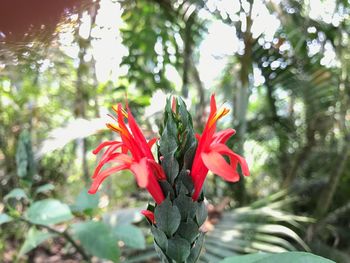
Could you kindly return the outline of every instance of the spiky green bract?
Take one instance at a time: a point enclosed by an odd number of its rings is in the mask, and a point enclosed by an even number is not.
[[[182,98],[168,98],[165,110],[164,123],[160,132],[161,136],[158,147],[159,159],[168,180],[161,182],[162,191],[167,198],[159,205],[154,208],[155,221],[152,226],[152,232],[154,236],[154,242],[156,250],[162,261],[171,263],[175,262],[188,263],[193,263],[197,262],[203,245],[204,235],[200,230],[201,225],[203,224],[207,216],[207,211],[202,196],[197,201],[193,201],[192,196],[194,187],[190,173],[197,144],[191,117]]]

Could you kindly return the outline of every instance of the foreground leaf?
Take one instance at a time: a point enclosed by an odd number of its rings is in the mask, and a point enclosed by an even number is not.
[[[117,240],[123,241],[124,242],[126,246],[133,248],[140,249],[144,249],[145,247],[145,240],[144,236],[142,232],[139,228],[132,225],[121,225],[119,226],[118,226],[113,229],[113,233]]]
[[[73,232],[74,237],[79,240],[81,244],[87,252],[95,256],[100,258],[112,260],[114,262],[119,262],[119,249],[117,245],[117,240],[112,233],[109,227],[105,224],[101,222],[87,221],[89,222],[77,223],[72,225],[71,228]]]
[[[53,190],[56,187],[53,184],[49,183],[47,184],[45,184],[37,188],[35,192],[36,194],[43,193],[47,193]]]
[[[67,221],[73,218],[73,216],[68,206],[69,205],[64,204],[57,200],[53,199],[45,199],[45,200],[34,202],[29,208],[26,213],[26,218],[31,222],[35,224],[39,224],[48,225],[60,223]]]
[[[303,252],[284,252],[286,253],[274,254],[270,254],[260,253],[248,255],[240,256],[236,256],[227,258],[220,263],[280,263],[278,262],[288,263],[334,263],[334,261],[309,253]]]
[[[1,213],[0,216],[0,225],[5,223],[10,222],[14,219],[5,213]]]
[[[85,212],[97,208],[99,203],[99,195],[98,193],[93,195],[88,194],[88,193],[87,189],[84,188],[77,197],[74,204],[71,207],[74,212]]]
[[[19,257],[20,257],[32,250],[45,241],[58,235],[52,233],[44,232],[38,230],[34,227],[33,227],[31,228],[30,228],[26,237],[25,241],[22,246],[19,253]]]
[[[5,194],[4,201],[7,201],[9,199],[14,198],[18,200],[23,199],[29,200],[27,199],[29,199],[24,190],[20,188],[16,188],[12,190],[6,195]]]

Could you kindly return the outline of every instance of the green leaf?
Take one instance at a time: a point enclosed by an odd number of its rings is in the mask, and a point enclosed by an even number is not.
[[[204,223],[206,219],[208,214],[207,209],[204,202],[203,201],[199,203],[198,204],[198,205],[196,213],[196,219],[199,227]]]
[[[181,219],[181,215],[179,209],[175,206],[173,206],[168,196],[162,203],[155,208],[155,218],[157,227],[165,233],[166,235],[170,237],[178,228],[180,224]]]
[[[197,142],[194,136],[193,137],[194,140],[187,150],[184,155],[184,167],[187,169],[191,169],[193,162],[194,157],[197,147]]]
[[[160,141],[160,151],[162,155],[170,154],[171,153],[175,153],[176,150],[178,146],[176,137],[177,131],[176,124],[175,124],[173,119],[169,120],[168,118],[168,120],[162,134]]]
[[[190,256],[188,258],[186,262],[187,263],[193,263],[197,262],[197,261],[199,257],[203,246],[205,234],[202,232],[201,231],[200,235],[196,241],[194,246],[191,250]]]
[[[188,218],[193,218],[196,212],[196,208],[197,208],[196,204],[191,197],[187,196],[183,193],[179,193],[179,195],[174,201],[175,204],[178,208],[180,212],[182,220],[186,220]]]
[[[186,240],[180,237],[177,236],[173,238],[168,240],[168,247],[166,252],[169,257],[173,259],[177,262],[184,262],[186,259],[190,254],[190,243]]]
[[[164,252],[162,248],[158,246],[158,245],[155,241],[154,243],[155,251],[156,251],[162,263],[169,262],[171,262],[171,259],[167,257],[167,256]]]
[[[87,189],[84,188],[77,197],[74,204],[71,207],[72,211],[77,212],[83,212],[90,211],[98,207],[99,201],[99,193],[93,194],[95,195],[88,194],[88,193]]]
[[[191,243],[193,242],[198,235],[199,231],[199,229],[197,225],[192,219],[188,219],[188,221],[186,222],[182,222],[178,230],[179,235]]]
[[[170,196],[170,198],[173,199],[174,197],[174,191],[172,185],[166,180],[162,180],[160,181],[159,182],[159,183],[162,189],[165,196],[171,195]]]
[[[179,110],[179,114],[182,122],[184,126],[188,126],[190,119],[189,114],[187,110],[186,104],[185,103],[181,97],[178,97],[177,101],[178,101]],[[191,123],[190,123],[191,125],[193,124]]]
[[[37,188],[35,192],[37,194],[42,193],[46,193],[51,191],[56,187],[53,184],[49,183],[44,185],[43,185]]]
[[[152,225],[151,227],[151,231],[154,237],[155,241],[160,248],[166,251],[168,245],[168,241],[167,236],[164,234],[165,233]]]
[[[119,262],[119,258],[120,254],[119,249],[117,245],[117,239],[116,239],[108,226],[102,222],[88,221],[89,222],[77,223],[72,225],[71,227],[74,237],[79,240],[84,249],[92,255],[100,258],[112,260],[114,262]]]
[[[116,226],[113,230],[113,233],[117,240],[123,241],[125,244],[127,246],[138,249],[144,249],[145,247],[145,239],[143,234],[141,230],[138,228],[132,225],[118,225],[120,226]]]
[[[20,178],[24,178],[31,179],[32,177],[35,173],[36,169],[34,160],[34,156],[32,150],[31,136],[29,131],[27,130],[23,130],[20,134],[17,144],[16,155],[16,160],[17,174]]]
[[[335,263],[334,261],[315,255],[310,253],[302,252],[284,252],[286,253],[274,254],[266,254],[262,253],[240,256],[230,257],[220,262],[223,263],[272,263],[276,262],[277,263],[281,262],[286,263]]]
[[[179,165],[175,157],[174,156],[174,152],[173,152],[163,155],[164,159],[161,162],[162,167],[170,183],[173,184],[175,180],[178,175],[179,171]]]
[[[194,185],[192,179],[187,170],[183,169],[182,169],[176,181],[176,187],[177,193],[179,193],[183,185],[185,186],[188,192],[188,193],[192,194],[192,193],[194,189]]]
[[[47,232],[39,231],[34,227],[31,228],[30,228],[26,237],[25,241],[22,246],[19,253],[19,257],[20,257],[32,250],[45,241],[58,235],[51,233]]]
[[[0,216],[0,225],[5,223],[13,221],[13,220],[14,219],[5,213],[1,213]]]
[[[68,206],[68,205],[62,203],[58,200],[52,199],[45,199],[45,200],[34,202],[28,209],[26,213],[26,218],[31,222],[35,224],[39,224],[48,225],[61,223],[69,220],[73,218],[73,216]]]
[[[14,198],[18,200],[23,199],[29,200],[29,199],[24,190],[20,188],[16,188],[12,190],[6,195],[5,194],[4,201],[7,201],[9,199]]]

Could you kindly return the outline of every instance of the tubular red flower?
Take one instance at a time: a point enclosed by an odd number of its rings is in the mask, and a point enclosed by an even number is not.
[[[155,218],[154,213],[148,210],[142,210],[141,213],[142,214],[148,219],[153,223],[151,224],[155,224],[156,222],[155,223]]]
[[[199,196],[207,174],[209,170],[222,177],[225,181],[235,182],[239,180],[239,175],[236,170],[239,163],[245,176],[249,176],[249,169],[244,158],[230,150],[225,144],[230,137],[235,134],[235,129],[229,129],[222,131],[216,133],[216,122],[230,111],[228,109],[224,108],[217,110],[215,96],[212,94],[210,105],[210,113],[203,132],[202,135],[197,135],[198,143],[193,163],[192,165],[191,176],[194,183],[194,187],[193,200],[197,200]],[[222,155],[228,156],[229,160],[229,164]]]
[[[92,176],[93,182],[89,190],[89,194],[95,194],[102,182],[110,175],[119,171],[129,169],[134,175],[138,185],[142,188],[146,188],[152,196],[157,204],[160,204],[165,198],[162,190],[157,180],[165,180],[166,177],[162,168],[155,160],[151,151],[151,147],[155,143],[157,139],[153,139],[147,142],[136,122],[128,107],[126,112],[119,103],[118,105],[113,108],[117,114],[117,118],[112,118],[118,123],[108,123],[107,127],[119,134],[121,138],[121,142],[115,141],[109,141],[101,143],[92,153],[96,154],[101,151],[103,148],[108,147],[104,153]],[[104,165],[112,162],[118,164],[115,166],[101,171]],[[124,122],[124,118],[127,118],[130,129],[130,131]],[[121,148],[121,152],[117,151]]]

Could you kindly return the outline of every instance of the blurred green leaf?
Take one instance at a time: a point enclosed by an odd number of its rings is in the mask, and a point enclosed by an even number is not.
[[[27,195],[23,189],[19,188],[16,188],[12,190],[6,195],[5,194],[4,200],[6,201],[12,198],[14,198],[18,200],[23,199],[29,200],[27,199],[29,199]]]
[[[303,252],[284,252],[286,253],[274,254],[266,254],[262,253],[240,256],[236,256],[224,259],[221,263],[281,263],[279,262],[288,263],[334,263],[334,261],[309,253]]]
[[[5,213],[1,213],[0,216],[0,225],[5,223],[10,222],[14,219]]]
[[[132,225],[119,225],[113,229],[113,234],[115,235],[116,239],[124,242],[126,246],[128,246],[132,248],[140,249],[144,249],[145,247],[145,239],[141,229]]]
[[[29,230],[25,240],[21,248],[19,253],[19,257],[20,257],[32,250],[45,241],[56,236],[56,234],[45,232],[39,231],[34,227],[33,227],[29,229]]]
[[[88,193],[87,189],[84,188],[77,197],[74,204],[72,205],[71,206],[72,211],[77,212],[83,212],[90,211],[98,207],[99,199],[99,193],[93,194],[95,195],[88,194]]]
[[[25,130],[23,130],[20,134],[17,145],[16,155],[17,175],[22,178],[28,177],[26,178],[31,179],[35,172],[35,167],[34,156],[32,151],[32,147],[31,138],[29,131]]]
[[[49,183],[38,187],[35,192],[37,194],[42,193],[46,193],[51,191],[56,187],[53,184]]]
[[[73,232],[75,238],[78,239],[86,251],[95,256],[100,258],[112,260],[114,262],[119,262],[119,257],[120,253],[117,244],[117,240],[112,233],[110,228],[105,224],[101,222],[87,221],[89,222],[77,223],[72,225],[71,228]]]
[[[45,200],[34,202],[28,209],[26,213],[26,218],[31,222],[35,224],[39,224],[48,225],[60,223],[67,221],[73,218],[73,216],[68,205],[64,204],[57,200],[53,199],[45,199]]]

